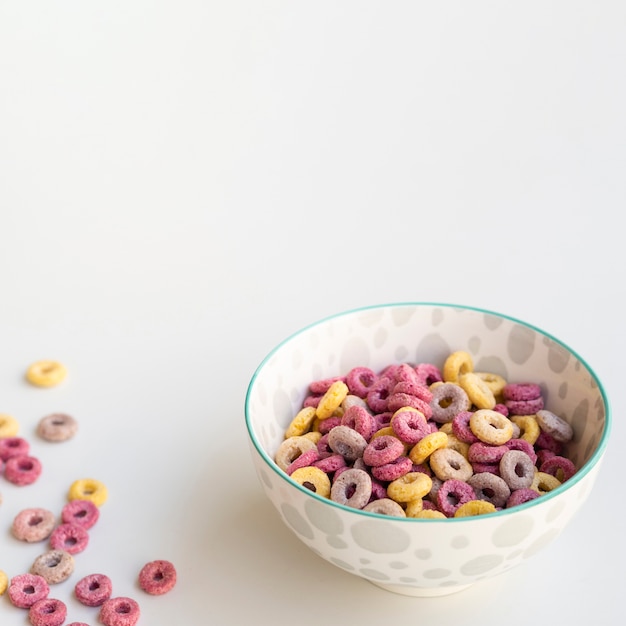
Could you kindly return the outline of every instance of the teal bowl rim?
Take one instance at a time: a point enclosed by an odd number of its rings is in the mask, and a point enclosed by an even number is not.
[[[244,410],[247,433],[254,447],[267,466],[284,480],[287,484],[322,503],[348,513],[367,518],[373,518],[402,523],[444,524],[465,523],[482,519],[498,518],[524,511],[549,502],[571,488],[585,477],[603,458],[612,428],[611,407],[604,387],[593,369],[578,353],[553,335],[532,324],[509,315],[473,306],[435,302],[408,302],[403,302],[375,304],[351,309],[327,316],[303,327],[288,336],[272,349],[258,365],[251,378],[245,396]],[[259,443],[250,422],[250,397],[257,378],[267,362],[293,339],[310,330],[336,319],[350,316],[370,310],[399,308],[401,307],[438,307],[472,311],[502,318],[526,327],[548,338],[572,354],[588,371],[598,388],[605,406],[605,419],[603,433],[595,450],[588,461],[565,483],[540,497],[512,508],[486,514],[461,518],[431,519],[393,517],[349,507],[320,496],[293,480],[279,468]]]

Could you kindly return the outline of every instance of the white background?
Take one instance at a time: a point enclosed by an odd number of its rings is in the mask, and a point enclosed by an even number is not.
[[[10,522],[22,507],[43,506],[59,512],[72,481],[89,476],[105,482],[110,494],[86,551],[76,557],[75,576],[52,591],[69,605],[69,619],[95,624],[97,612],[72,600],[72,581],[98,570],[111,576],[115,595],[130,595],[142,604],[142,624],[283,624],[432,622],[450,624],[614,624],[622,614],[624,542],[624,269],[623,211],[626,205],[626,3],[603,1],[451,2],[123,1],[0,1],[0,411],[15,416],[45,470],[35,486],[17,488],[0,478],[0,568],[12,576],[25,571],[45,546],[23,544],[10,537]],[[283,337],[325,316],[364,305],[398,301],[437,301],[478,306],[523,319],[558,337],[581,355],[603,380],[611,401],[615,424],[600,480],[587,505],[552,546],[508,574],[444,599],[414,599],[390,594],[325,563],[298,542],[265,501],[249,460],[242,408],[247,385],[258,363]],[[155,558],[169,559],[178,567],[179,583],[171,594],[153,599],[136,588],[139,567]],[[48,445],[33,434],[38,419],[54,410],[71,413],[81,424],[72,442]],[[56,358],[69,367],[67,382],[48,391],[31,387],[22,378],[31,361]],[[1,626],[26,625],[26,613],[13,607],[5,596],[0,599]]]

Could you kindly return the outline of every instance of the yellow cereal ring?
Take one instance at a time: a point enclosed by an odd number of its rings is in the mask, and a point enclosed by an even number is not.
[[[290,438],[288,437],[303,435],[309,431],[316,416],[316,409],[313,407],[303,407],[292,420],[285,432],[285,439]]]
[[[12,437],[16,436],[19,431],[19,422],[13,417],[9,415],[5,414],[0,414],[0,438]]]
[[[302,436],[312,441],[312,442],[316,444],[318,443],[322,436],[321,432],[317,431],[311,431],[306,433]]]
[[[463,517],[476,516],[489,513],[493,513],[497,511],[496,507],[492,503],[485,500],[471,500],[461,505],[455,512],[454,515],[455,518]]]
[[[8,584],[9,580],[7,575],[4,571],[0,570],[0,596],[2,596],[6,591],[8,587]]]
[[[439,431],[436,431],[426,436],[413,446],[409,452],[409,457],[414,464],[419,465],[426,461],[428,458],[434,451],[447,445],[448,438],[447,434]]]
[[[458,376],[458,383],[466,393],[473,405],[480,409],[493,409],[496,404],[495,396],[487,384],[478,376],[472,372],[468,372]]]
[[[447,519],[445,515],[441,511],[430,509],[424,509],[416,513],[413,517],[416,519]]]
[[[542,495],[555,489],[562,484],[556,477],[544,472],[536,471],[530,488]]]
[[[332,416],[334,412],[338,409],[350,391],[343,381],[339,380],[332,383],[328,390],[322,396],[316,409],[316,414],[321,420],[326,419]]]
[[[449,355],[445,360],[442,371],[443,381],[448,382],[457,383],[460,375],[473,371],[473,361],[471,355],[464,351],[456,351]]]
[[[509,419],[520,428],[520,438],[525,440],[533,446],[541,433],[541,429],[534,415],[514,415]]]
[[[393,500],[399,503],[407,503],[424,497],[432,490],[432,479],[426,474],[422,472],[410,472],[390,482],[387,487],[387,495]]]
[[[423,509],[423,498],[418,498],[411,501],[406,504],[405,512],[407,517],[416,517]]]
[[[446,422],[439,427],[439,431],[441,432],[445,432],[447,435],[451,435],[453,433],[452,426],[452,422]]]
[[[474,374],[480,378],[489,388],[495,397],[502,395],[502,390],[503,390],[507,383],[506,379],[501,376],[494,373],[488,372],[474,372]]]
[[[496,445],[502,445],[512,438],[513,432],[513,423],[506,417],[496,411],[485,409],[480,409],[471,414],[469,425],[471,430],[475,436],[485,443]]]
[[[447,433],[448,437],[447,447],[452,449],[460,453],[464,458],[468,459],[470,444],[465,442],[461,440],[453,433]]]
[[[108,491],[105,485],[100,481],[93,479],[78,479],[70,487],[68,494],[68,500],[87,500],[92,502],[99,507],[107,500],[108,495]]]
[[[300,484],[321,496],[326,498],[330,497],[331,487],[330,479],[326,473],[317,467],[308,466],[297,469],[291,474],[291,478]]]
[[[42,360],[34,363],[29,366],[26,372],[26,377],[27,381],[36,386],[43,387],[51,387],[56,385],[63,381],[67,375],[67,371],[64,365],[56,361],[50,360]]]

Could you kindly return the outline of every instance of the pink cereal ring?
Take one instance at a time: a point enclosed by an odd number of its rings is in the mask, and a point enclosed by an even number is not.
[[[460,441],[471,444],[480,441],[480,440],[472,431],[470,427],[470,419],[473,414],[469,411],[461,411],[452,419],[452,432]]]
[[[352,468],[348,468],[339,475],[332,483],[330,496],[331,500],[349,507],[359,509],[363,508],[370,500],[372,493],[372,480],[369,474],[364,470]]]
[[[535,449],[540,450],[544,449],[549,451],[557,455],[561,454],[563,447],[562,443],[556,440],[553,436],[546,432],[542,431],[535,442]]]
[[[447,517],[452,517],[458,508],[462,505],[476,498],[474,490],[467,482],[455,479],[450,479],[443,482],[437,492],[437,505],[440,511]]]
[[[291,463],[288,466],[285,471],[289,476],[297,469],[311,465],[321,457],[317,448],[312,448],[304,452]]]
[[[499,463],[500,460],[509,449],[506,445],[490,445],[479,441],[470,445],[468,452],[468,458],[471,463],[487,463],[492,464]]]
[[[130,597],[116,597],[110,598],[104,602],[100,609],[99,618],[102,623],[106,626],[135,626],[140,616],[140,608],[138,603]]]
[[[523,488],[512,491],[511,494],[506,503],[505,508],[510,508],[524,503],[532,500],[539,497],[539,493],[533,489],[527,488]]]
[[[100,606],[111,597],[112,591],[112,582],[108,576],[96,573],[85,576],[77,582],[74,588],[75,595],[79,602],[85,606],[94,607]]]
[[[379,378],[372,386],[366,397],[367,405],[376,413],[381,413],[388,410],[388,398],[395,384],[393,380],[386,376],[379,377]]]
[[[433,410],[429,403],[416,396],[405,393],[398,393],[394,392],[387,398],[387,409],[392,412],[394,412],[403,407],[409,407],[417,409],[424,414],[428,420],[432,415]]]
[[[374,466],[371,468],[372,476],[381,481],[390,482],[399,478],[410,472],[413,466],[413,463],[409,457],[401,456],[392,461],[380,466]]]
[[[360,398],[365,398],[378,378],[377,374],[374,371],[367,367],[355,367],[347,373],[345,381],[350,393],[359,397]]]
[[[510,400],[505,401],[505,405],[511,415],[532,415],[543,409],[544,405],[543,397],[539,397],[531,400],[522,400],[518,401]]]
[[[56,527],[50,536],[50,545],[53,550],[62,550],[72,555],[77,554],[85,550],[89,542],[89,534],[86,528],[80,524],[72,523],[62,523]]]
[[[21,574],[11,578],[8,590],[8,596],[12,604],[19,608],[29,608],[36,602],[42,599],[47,598],[50,591],[50,588],[47,582],[42,576],[31,574]]]
[[[393,378],[396,383],[404,382],[414,384],[418,384],[418,379],[417,375],[413,366],[407,363],[398,364],[393,373]]]
[[[527,440],[519,438],[515,438],[505,442],[504,446],[512,450],[520,450],[526,453],[531,459],[533,463],[537,463],[537,455],[533,447]]]
[[[474,474],[485,473],[491,473],[499,476],[500,474],[499,464],[495,463],[483,463],[473,462],[472,466]]]
[[[429,404],[432,400],[432,393],[429,388],[417,382],[405,381],[400,381],[393,387],[393,393],[405,393],[418,398]]]
[[[443,382],[443,377],[441,371],[437,366],[429,363],[421,363],[414,367],[419,382],[425,385],[429,386],[435,382]]]
[[[365,449],[362,456],[364,461],[367,465],[372,467],[381,466],[392,462],[404,453],[404,444],[396,437],[389,435],[383,435],[373,438]]]
[[[340,381],[344,382],[345,378],[341,376],[337,376],[312,382],[309,386],[310,392],[315,395],[322,395],[329,390],[333,383]]]
[[[310,395],[306,397],[303,403],[303,408],[309,408],[307,407],[317,408],[319,404],[322,397],[321,393],[320,395]]]
[[[556,477],[562,482],[563,482],[571,478],[576,472],[576,467],[572,461],[564,456],[554,455],[543,462],[540,467],[540,471]]]
[[[542,394],[541,388],[538,384],[532,383],[507,383],[502,390],[502,395],[505,401],[524,401],[538,399]]]
[[[14,456],[28,456],[30,449],[30,444],[25,438],[14,436],[16,437],[10,437],[0,438],[0,461],[5,461]]]
[[[509,410],[505,404],[501,403],[497,403],[493,408],[493,410],[498,412],[507,417],[509,416]]]
[[[363,406],[354,405],[346,409],[341,419],[341,424],[352,428],[358,432],[367,440],[369,440],[372,434],[377,430],[377,426],[375,418]]]
[[[401,408],[393,414],[390,424],[394,432],[403,443],[414,444],[430,433],[426,418],[420,411],[407,408]]]
[[[63,523],[71,523],[78,524],[87,529],[93,527],[99,518],[100,512],[98,506],[90,500],[75,499],[64,505],[61,512],[61,519]]]
[[[144,565],[139,574],[139,584],[142,590],[151,595],[162,595],[170,591],[175,586],[177,579],[177,573],[173,564],[169,561],[160,559],[152,561]]]
[[[334,454],[334,453],[328,444],[328,433],[324,433],[318,441],[316,445],[319,454],[321,459]]]
[[[64,623],[67,616],[67,607],[61,600],[49,598],[45,598],[38,601],[31,606],[29,610],[29,620],[33,626],[60,626]]]
[[[4,473],[5,478],[10,482],[18,486],[24,486],[32,484],[41,476],[42,466],[40,462],[36,457],[25,455],[17,455],[9,458],[6,462]]]
[[[42,508],[32,508],[23,510],[15,516],[12,525],[12,533],[17,539],[28,543],[42,541],[48,538],[51,534],[56,524],[56,519],[54,514],[49,510]]]
[[[343,468],[347,467],[346,461],[344,457],[340,454],[331,454],[331,455],[320,459],[316,461],[312,465],[318,468],[328,474],[335,472]]]

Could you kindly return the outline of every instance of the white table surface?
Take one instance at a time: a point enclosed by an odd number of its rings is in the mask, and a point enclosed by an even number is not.
[[[422,2],[152,1],[0,1],[0,411],[15,416],[45,469],[37,484],[18,488],[0,478],[0,568],[12,576],[25,571],[44,547],[13,540],[9,528],[17,511],[34,505],[60,512],[70,483],[88,476],[104,481],[111,493],[72,578],[52,591],[69,604],[68,620],[96,624],[97,610],[81,607],[72,597],[72,581],[98,570],[111,576],[115,595],[129,595],[141,602],[141,624],[238,624],[403,623],[472,624],[617,624],[624,584],[624,358],[624,234],[619,222],[626,205],[626,36],[626,5],[622,2]],[[604,382],[616,421],[599,482],[588,503],[553,545],[509,573],[443,599],[414,599],[391,594],[329,565],[300,545],[264,499],[249,457],[242,411],[247,384],[260,360],[285,336],[329,314],[370,304],[402,301],[450,302],[486,308],[528,321],[561,339],[584,358]],[[178,567],[178,586],[167,596],[149,597],[137,588],[136,575],[145,561],[168,558]],[[46,444],[33,433],[39,418],[55,410],[72,414],[80,423],[79,435],[64,444]],[[66,382],[53,389],[35,389],[22,379],[28,364],[42,358],[60,359],[70,371]],[[1,626],[26,625],[26,613],[13,607],[6,596],[0,598]]]

